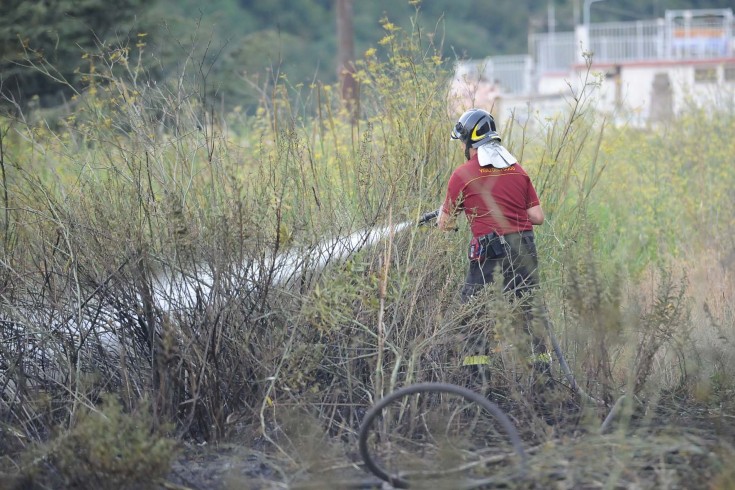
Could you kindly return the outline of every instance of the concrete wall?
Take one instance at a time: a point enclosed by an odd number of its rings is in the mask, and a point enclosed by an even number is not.
[[[588,80],[600,84],[593,88],[596,108],[602,112],[616,115],[615,119],[629,122],[636,125],[644,125],[650,122],[664,121],[673,115],[679,113],[692,103],[698,106],[716,106],[723,109],[735,109],[735,57],[720,59],[671,62],[643,62],[613,65],[592,65]],[[566,77],[556,73],[542,76],[538,82],[538,92],[547,96],[562,96],[570,93],[567,81],[578,93],[584,81],[587,69],[585,65],[577,65]]]
[[[615,67],[602,67],[603,73],[607,74],[600,88],[601,105],[600,109],[610,112],[617,110],[630,115],[634,115],[642,122],[651,118],[655,119],[668,112],[678,114],[691,103],[701,106],[710,106],[714,104],[723,108],[734,103],[733,95],[735,91],[735,59],[727,59],[670,63],[643,63],[620,65],[619,75],[614,75]]]
[[[480,107],[492,112],[502,129],[511,117],[521,123],[538,126],[537,122],[560,114],[571,106],[573,94],[579,94],[584,83],[588,83],[589,96],[593,98],[591,106],[602,113],[610,116],[610,120],[619,124],[630,124],[641,127],[652,123],[665,122],[674,115],[680,113],[692,104],[699,106],[735,110],[735,57],[706,60],[639,62],[632,62],[625,64],[593,64],[588,75],[586,65],[576,65],[567,73],[555,72],[544,74],[537,80],[535,93],[528,95],[507,94],[498,87],[484,80],[467,81],[455,78],[450,88],[450,113],[456,117],[469,107]]]

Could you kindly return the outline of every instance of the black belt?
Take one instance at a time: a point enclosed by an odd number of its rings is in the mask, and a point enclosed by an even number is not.
[[[533,236],[533,230],[526,230],[518,232],[510,233],[503,235],[499,235],[495,232],[482,236],[478,238],[479,242],[484,248],[495,241],[497,241],[503,244],[505,243],[507,238],[513,237],[517,235],[522,238],[526,237]]]

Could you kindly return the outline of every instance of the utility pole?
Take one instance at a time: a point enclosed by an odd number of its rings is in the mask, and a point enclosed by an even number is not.
[[[354,39],[353,16],[353,0],[336,0],[337,41],[338,45],[337,68],[337,76],[340,86],[340,92],[342,100],[345,104],[349,111],[351,121],[356,123],[358,112],[358,101],[359,97],[357,81],[354,76],[355,69],[354,62]]]
[[[556,29],[555,9],[554,0],[549,0],[547,4],[547,30],[549,34],[554,34]]]
[[[589,26],[590,20],[590,14],[591,4],[596,2],[603,1],[601,0],[585,0],[584,5],[584,10],[583,14],[584,16],[583,23],[585,26]]]

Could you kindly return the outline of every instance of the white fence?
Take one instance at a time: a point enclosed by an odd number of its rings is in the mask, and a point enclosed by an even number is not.
[[[561,71],[568,72],[570,67],[576,62],[576,54],[579,48],[574,32],[561,32],[557,33],[537,34],[531,37],[531,44],[530,48],[535,60],[537,66],[541,71],[546,72]]]
[[[470,84],[485,83],[492,85],[494,90],[515,94],[526,94],[532,90],[532,81],[533,62],[530,55],[507,55],[490,57],[480,60],[463,61],[458,63],[455,69],[455,78],[459,81]]]
[[[593,59],[597,62],[614,62],[659,59],[667,58],[665,34],[666,30],[663,21],[645,21],[593,24],[589,25],[589,44],[588,48],[593,54]]]
[[[577,26],[574,32],[535,33],[529,37],[529,55],[498,56],[458,63],[450,91],[453,111],[458,112],[472,106],[484,107],[503,117],[512,112],[517,118],[524,104],[544,113],[556,111],[563,100],[559,98],[575,80],[574,71],[585,63],[585,53],[591,53],[593,64],[605,70],[610,80],[600,91],[600,108],[620,110],[624,106],[642,118],[652,117],[661,101],[652,101],[651,90],[658,72],[666,71],[671,88],[669,111],[676,111],[683,97],[682,87],[686,87],[701,101],[717,83],[735,84],[735,30],[733,9],[667,10],[664,18],[629,22],[597,23]],[[711,61],[703,63],[676,63],[691,60]],[[656,67],[666,64],[666,70]]]
[[[699,10],[667,10],[664,19],[642,21],[602,23],[578,26],[575,32],[536,33],[531,36],[531,50],[537,73],[543,73],[568,70],[573,64],[581,62],[583,50],[591,52],[595,63],[615,63],[658,60],[679,60],[735,57],[735,38],[733,34],[733,9],[704,9]]]

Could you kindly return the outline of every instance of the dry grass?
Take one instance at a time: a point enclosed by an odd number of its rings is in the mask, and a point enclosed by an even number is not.
[[[495,289],[488,286],[477,301],[461,306],[457,297],[465,266],[465,230],[445,235],[434,229],[407,227],[357,251],[325,240],[377,225],[391,228],[437,206],[460,150],[448,145],[444,73],[417,32],[393,38],[389,60],[367,59],[361,69],[364,118],[353,126],[330,89],[318,86],[299,108],[283,84],[264,92],[263,110],[230,129],[193,85],[151,86],[133,66],[122,72],[99,52],[99,94],[80,94],[73,114],[53,126],[21,117],[0,119],[0,157],[4,194],[0,280],[0,416],[2,471],[12,475],[35,444],[49,444],[54,455],[87,454],[87,466],[65,456],[48,460],[40,479],[62,477],[70,481],[117,472],[113,464],[92,465],[92,433],[103,423],[93,417],[106,397],[119,399],[120,438],[105,443],[111,448],[135,442],[154,452],[139,476],[160,476],[167,451],[161,430],[181,439],[214,443],[256,434],[264,450],[286,461],[284,473],[334,466],[312,455],[309,447],[330,448],[320,455],[341,467],[354,460],[351,450],[362,415],[377,399],[398,387],[422,381],[470,382],[458,361],[477,345],[493,354],[488,377],[479,384],[512,417],[533,452],[532,476],[540,487],[557,478],[561,487],[658,485],[691,480],[689,469],[727,481],[731,476],[717,468],[733,456],[729,444],[701,434],[677,436],[658,429],[673,407],[686,408],[677,423],[707,419],[716,408],[722,421],[732,413],[733,377],[730,253],[714,250],[720,264],[689,257],[649,266],[654,273],[641,275],[637,264],[652,254],[621,242],[619,256],[596,253],[610,247],[603,224],[626,219],[626,208],[611,218],[604,197],[608,164],[628,153],[607,147],[609,128],[595,123],[588,93],[572,95],[570,113],[536,140],[526,127],[506,132],[509,142],[538,183],[550,217],[538,234],[545,303],[574,373],[587,392],[612,404],[624,392],[637,403],[612,425],[617,432],[605,438],[595,435],[607,409],[588,409],[564,386],[541,407],[525,358],[522,314]],[[140,400],[150,400],[148,415],[136,426],[125,425],[144,411]],[[119,459],[129,475],[139,462],[132,456]],[[639,235],[646,235],[658,209],[653,209]],[[648,145],[673,136],[652,134]],[[655,258],[672,251],[670,242]]]

